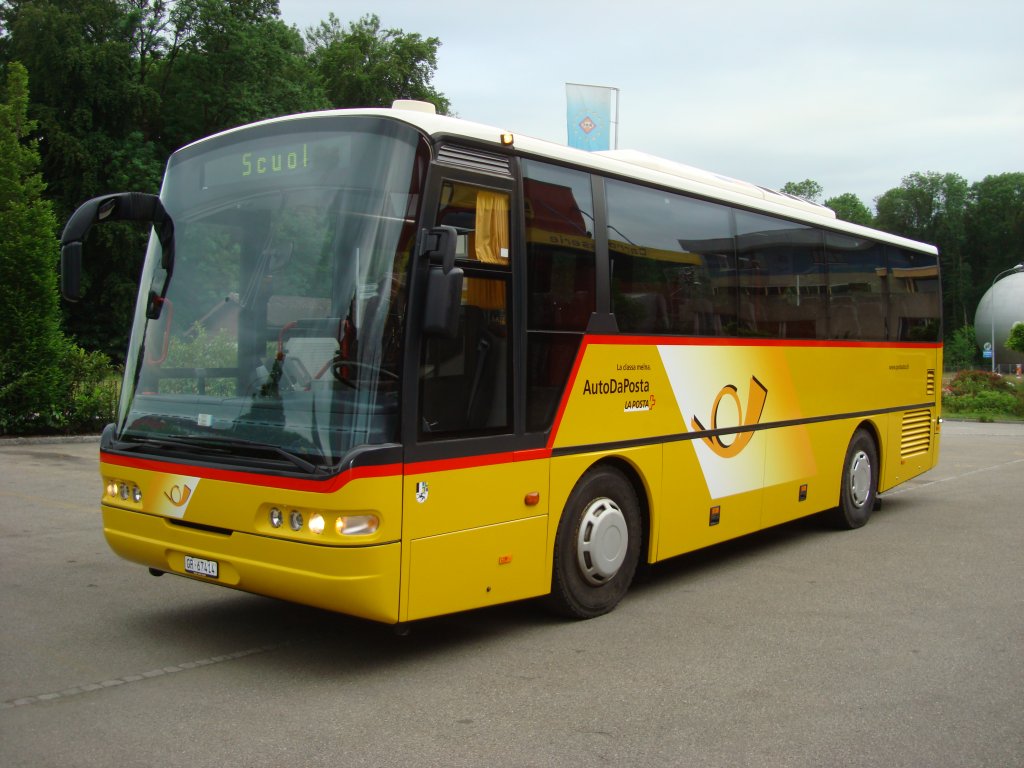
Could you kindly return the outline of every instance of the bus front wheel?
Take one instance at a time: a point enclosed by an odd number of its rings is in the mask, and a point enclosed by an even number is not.
[[[855,432],[848,447],[843,466],[839,505],[833,512],[832,521],[838,528],[853,529],[861,527],[868,522],[876,501],[878,478],[878,455],[874,440],[868,431],[862,428]]]
[[[551,592],[547,602],[560,615],[582,619],[596,617],[612,610],[628,590],[639,562],[642,532],[638,501],[632,485],[620,472],[610,468],[603,468],[588,473],[577,483],[566,504],[556,535]]]

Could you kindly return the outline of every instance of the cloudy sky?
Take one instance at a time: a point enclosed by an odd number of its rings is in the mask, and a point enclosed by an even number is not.
[[[283,21],[304,30],[333,12],[345,23],[375,12],[384,27],[441,39],[435,87],[447,96],[458,116],[564,144],[566,140],[565,82],[605,85],[620,88],[619,147],[635,149],[774,188],[809,178],[823,185],[826,197],[853,191],[867,204],[915,171],[957,172],[972,183],[990,174],[1024,170],[1024,3],[1019,0],[629,0],[478,2],[435,3],[424,0],[376,0],[342,4],[334,0],[280,0]]]

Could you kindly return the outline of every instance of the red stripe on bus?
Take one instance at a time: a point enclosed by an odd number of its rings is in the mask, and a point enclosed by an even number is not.
[[[358,467],[345,471],[334,477],[320,481],[283,477],[175,463],[105,453],[101,453],[101,461],[108,464],[169,474],[189,475],[206,479],[291,490],[326,493],[335,492],[348,483],[358,479],[395,476],[406,474],[422,474],[512,463],[518,461],[540,460],[550,458],[551,451],[545,448],[522,451],[495,453],[425,461],[404,465],[398,464]]]
[[[511,452],[475,455],[411,463],[405,466],[405,475],[420,474],[488,466],[510,463],[514,462],[515,454]]]
[[[100,460],[105,463],[129,468],[170,474],[189,475],[206,479],[291,490],[324,493],[335,492],[350,482],[358,479],[400,476],[402,472],[402,464],[355,467],[325,480],[312,480],[284,477],[230,470],[130,457],[101,452]]]
[[[550,448],[539,448],[514,452],[514,460],[518,462],[523,461],[541,460],[551,458],[551,452]]]
[[[890,342],[886,341],[794,339],[765,339],[734,337],[727,338],[713,337],[638,336],[595,335],[585,336],[581,349],[581,354],[590,344],[621,346],[716,346],[728,347],[747,346],[773,347],[838,348],[925,349],[940,349],[943,345],[939,342]]]

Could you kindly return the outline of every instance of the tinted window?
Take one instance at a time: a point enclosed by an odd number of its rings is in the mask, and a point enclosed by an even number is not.
[[[937,257],[894,247],[888,247],[889,332],[891,340],[908,341],[936,341],[940,338],[941,296]]]
[[[595,243],[593,233],[594,219],[590,175],[528,159],[522,163],[526,229],[527,285],[527,428],[533,431],[546,429],[550,424],[588,323],[595,308]]]
[[[861,238],[827,231],[826,242],[829,276],[830,316],[830,337],[837,339],[887,340],[886,316],[886,285],[885,276],[887,268],[886,249],[883,245]]]
[[[740,297],[740,335],[801,339],[828,338],[828,299],[821,231],[806,225],[749,212],[737,211],[736,218]]]
[[[736,322],[736,267],[729,208],[618,181],[608,181],[607,185],[609,254],[611,259],[612,301],[619,328],[624,332],[717,335],[729,332]]]

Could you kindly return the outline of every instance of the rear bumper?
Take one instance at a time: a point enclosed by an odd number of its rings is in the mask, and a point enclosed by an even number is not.
[[[103,505],[104,535],[113,551],[125,559],[156,569],[202,581],[382,622],[395,624],[398,620],[401,555],[401,542],[361,547],[328,547],[236,532],[230,535],[178,526],[163,517],[125,510]],[[186,555],[217,561],[219,568],[218,579],[208,578],[185,573],[184,562]]]

